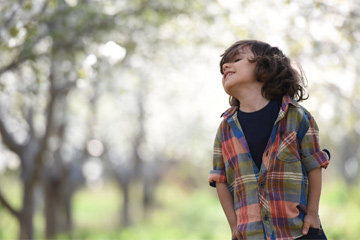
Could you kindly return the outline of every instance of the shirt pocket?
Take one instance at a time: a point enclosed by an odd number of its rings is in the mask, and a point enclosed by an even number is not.
[[[300,156],[299,151],[297,139],[297,133],[293,131],[289,132],[287,132],[283,134],[280,140],[279,148],[278,149],[277,156],[276,156],[280,161],[291,162],[299,161],[300,160]]]

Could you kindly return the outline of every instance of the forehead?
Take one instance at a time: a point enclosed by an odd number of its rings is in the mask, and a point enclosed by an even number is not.
[[[234,52],[234,56],[242,55],[253,56],[253,55],[252,51],[251,51],[249,46],[243,46],[245,47],[240,47],[235,50]]]
[[[253,54],[251,50],[250,51],[250,46],[238,46],[238,47],[231,50],[224,56],[224,62],[228,62],[233,60],[233,58],[240,56],[244,56],[253,57]]]

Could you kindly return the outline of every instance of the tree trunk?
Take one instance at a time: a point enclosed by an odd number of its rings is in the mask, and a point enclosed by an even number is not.
[[[124,182],[123,184],[122,182],[123,194],[123,203],[122,220],[122,225],[125,226],[129,226],[130,224],[129,207],[129,182]]]
[[[19,239],[33,239],[33,225],[34,203],[34,188],[31,183],[24,181],[23,198],[22,208],[19,221],[20,229]]]
[[[72,195],[74,193],[70,193],[65,195],[65,214],[66,222],[65,229],[66,227],[65,231],[68,232],[69,235],[68,235],[71,240],[71,234],[73,226],[72,215],[72,209],[71,205]]]
[[[46,227],[45,234],[47,239],[51,239],[55,237],[57,233],[56,228],[57,222],[56,224],[57,219],[56,214],[56,208],[58,207],[56,202],[59,197],[57,193],[58,191],[57,187],[58,188],[57,184],[53,184],[52,182],[48,183],[45,183],[45,192],[44,190],[45,198],[45,211]]]
[[[57,234],[62,232],[66,232],[70,234],[72,228],[71,209],[71,200],[72,194],[65,191],[64,187],[64,183],[59,180],[53,181],[49,180],[45,185],[45,208],[46,228],[45,235],[46,233],[46,238],[51,239],[55,238]]]
[[[155,183],[151,181],[144,181],[143,184],[143,205],[144,213],[147,214],[147,212],[150,208],[154,201],[154,192],[156,183]]]

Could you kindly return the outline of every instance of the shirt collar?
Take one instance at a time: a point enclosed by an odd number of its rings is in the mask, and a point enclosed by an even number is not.
[[[288,106],[290,104],[296,107],[300,107],[298,103],[288,95],[284,95],[282,99],[282,103],[281,108],[284,112],[287,112]]]
[[[287,112],[289,104],[290,104],[296,107],[299,107],[299,104],[293,99],[288,95],[284,95],[282,99],[282,102],[280,112],[277,120],[276,121],[280,120],[285,114]],[[235,113],[236,113],[239,108],[239,106],[233,106],[229,108],[224,112],[222,113],[220,117],[224,117],[222,118],[227,119],[229,118]]]

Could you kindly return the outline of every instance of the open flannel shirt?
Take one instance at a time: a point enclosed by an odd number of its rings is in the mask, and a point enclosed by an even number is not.
[[[215,187],[217,182],[226,183],[233,198],[237,221],[237,226],[244,239],[292,239],[302,236],[302,228],[307,204],[308,184],[308,172],[319,166],[326,168],[329,163],[330,155],[327,150],[320,150],[318,136],[318,128],[314,119],[308,111],[287,95],[282,98],[282,105],[274,125],[267,145],[264,152],[261,166],[259,170],[251,157],[250,151],[236,114],[238,107],[231,107],[222,114],[224,118],[219,127],[214,143],[213,166],[208,179],[211,186]]]

